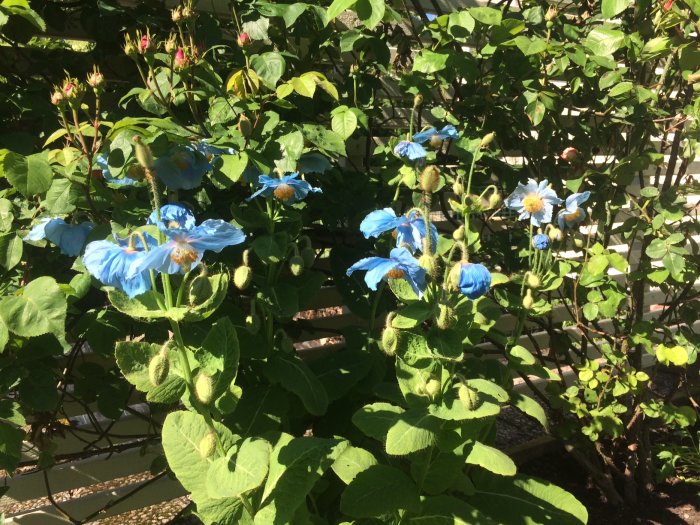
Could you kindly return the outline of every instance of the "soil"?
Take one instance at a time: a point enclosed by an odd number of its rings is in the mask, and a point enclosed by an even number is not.
[[[582,469],[565,451],[561,450],[539,457],[521,466],[518,471],[549,480],[575,495],[587,509],[589,514],[589,525],[700,525],[700,486],[674,479],[657,485],[656,490],[632,508],[619,509],[604,502],[600,492],[588,479]]]

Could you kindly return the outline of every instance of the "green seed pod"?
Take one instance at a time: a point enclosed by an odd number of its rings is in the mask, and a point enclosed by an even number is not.
[[[419,106],[423,103],[424,97],[423,99],[423,95],[419,94],[416,94],[414,98],[414,107],[418,107]]]
[[[149,380],[152,385],[157,387],[163,383],[168,375],[169,371],[169,361],[167,348],[164,346],[159,353],[154,356],[151,360],[148,367],[148,374]]]
[[[459,241],[460,241],[464,240],[465,236],[465,229],[463,225],[460,225],[457,229],[453,231],[452,235],[454,240]]]
[[[441,304],[439,307],[439,314],[437,320],[437,327],[442,330],[446,330],[454,326],[456,319],[455,313],[453,308],[447,305]]]
[[[252,281],[253,275],[252,269],[249,266],[243,265],[236,268],[234,272],[233,279],[234,284],[240,291],[247,289],[250,285]]]
[[[306,268],[310,268],[315,264],[316,254],[312,247],[305,247],[300,250],[300,254],[303,260],[304,266]]]
[[[549,20],[547,20],[546,23],[546,29],[550,30],[551,29],[555,26],[554,25],[553,21]]]
[[[501,204],[502,200],[501,195],[495,192],[489,196],[488,203],[489,209],[493,209],[498,207]]]
[[[392,327],[391,323],[387,323],[387,325],[384,329],[381,336],[381,343],[382,349],[386,355],[390,356],[394,356],[398,347],[399,337],[399,331]]]
[[[436,166],[432,165],[428,165],[422,172],[420,176],[420,187],[422,191],[429,193],[434,193],[437,189],[440,183],[440,174],[439,170]]]
[[[206,275],[202,275],[200,274],[191,281],[189,289],[189,303],[192,307],[203,303],[212,297],[213,291],[211,283]]]
[[[539,288],[541,285],[541,279],[535,274],[531,272],[528,272],[526,278],[526,282],[529,288],[535,289],[535,290]]]
[[[458,396],[461,403],[466,410],[476,410],[481,404],[478,392],[471,388],[470,388],[465,384],[461,384],[458,390]]]
[[[523,304],[523,308],[527,310],[531,309],[534,303],[534,300],[532,296],[532,290],[528,289],[524,298],[522,304]]]
[[[135,156],[138,163],[145,169],[151,169],[154,164],[154,158],[151,150],[149,146],[143,143],[140,136],[134,136],[133,141],[135,145]]]
[[[435,399],[439,394],[441,390],[441,382],[434,378],[430,378],[432,379],[428,380],[425,386],[425,392],[431,399]]]
[[[216,449],[217,444],[216,439],[216,435],[212,432],[208,432],[200,441],[198,448],[201,457],[204,459],[211,457],[214,453]]]
[[[290,258],[289,263],[289,267],[292,274],[297,277],[303,274],[304,268],[304,262],[303,258],[299,255],[295,255]]]
[[[458,181],[455,181],[452,186],[452,189],[454,193],[458,196],[462,196],[464,193],[464,188],[463,184]]]
[[[255,314],[252,314],[245,317],[245,324],[246,328],[251,334],[255,334],[259,331],[261,322],[259,317]]]
[[[200,372],[195,382],[195,395],[202,404],[207,405],[211,402],[213,395],[213,380],[211,376],[203,372]]]

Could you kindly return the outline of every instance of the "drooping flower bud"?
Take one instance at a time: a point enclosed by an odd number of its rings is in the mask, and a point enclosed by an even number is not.
[[[441,383],[438,379],[432,378],[426,382],[425,387],[425,394],[433,400],[437,398],[441,391]]]
[[[550,228],[548,232],[548,236],[551,241],[561,241],[563,238],[563,232],[559,228],[553,227],[551,228]]]
[[[453,239],[457,241],[461,241],[464,240],[465,236],[465,230],[464,225],[460,225],[458,228],[453,231],[452,235]]]
[[[461,403],[465,409],[471,411],[476,410],[480,406],[482,402],[477,391],[462,383],[458,390],[458,397]]]
[[[289,263],[290,272],[297,277],[303,274],[304,268],[304,262],[303,258],[299,255],[295,255],[290,258]]]
[[[300,254],[303,260],[305,268],[310,268],[314,265],[316,258],[316,254],[312,247],[305,247],[300,250]]]
[[[248,33],[244,32],[242,32],[238,35],[237,40],[237,42],[239,46],[240,47],[244,47],[250,44],[251,42],[251,38]]]
[[[532,241],[532,246],[536,249],[541,251],[549,248],[550,244],[550,239],[548,235],[542,234],[541,233],[533,236]]]
[[[133,141],[135,146],[135,156],[138,163],[145,169],[151,169],[154,164],[154,158],[152,152],[150,148],[147,144],[144,144],[140,136],[137,135],[133,137]]]
[[[434,193],[438,189],[440,182],[440,173],[438,168],[434,165],[429,165],[425,167],[420,176],[420,187],[422,191],[430,193]]]
[[[492,143],[496,136],[495,132],[490,132],[481,139],[479,146],[480,149],[483,149],[487,147]]]
[[[536,274],[532,272],[527,272],[526,277],[526,282],[528,287],[532,289],[538,289],[541,285],[541,281],[540,277]]]
[[[454,326],[456,319],[454,308],[450,306],[442,303],[439,307],[439,313],[437,319],[437,327],[442,330],[446,330]]]
[[[527,310],[531,309],[534,303],[534,300],[532,296],[532,292],[531,289],[527,289],[525,296],[523,298],[522,304],[524,309]]]
[[[196,378],[194,391],[196,397],[202,404],[207,405],[211,402],[213,395],[213,390],[214,386],[212,377],[208,374],[204,372],[200,372]]]
[[[241,134],[244,138],[248,138],[252,135],[253,127],[251,121],[242,113],[239,118],[238,124],[238,128]]]
[[[214,453],[217,445],[216,436],[212,430],[204,436],[200,441],[198,447],[198,451],[201,457],[204,459],[211,457]]]
[[[500,194],[496,192],[494,192],[490,194],[488,201],[489,209],[493,209],[499,207],[502,201],[502,198]]]
[[[419,93],[414,96],[414,100],[413,102],[414,108],[418,107],[422,104],[424,99],[423,95]]]
[[[582,239],[578,238],[574,238],[574,244],[576,248],[582,248],[584,244]]]
[[[491,284],[491,274],[482,264],[474,263],[462,262],[455,265],[451,272],[450,277],[455,288],[472,300],[476,300],[484,295],[489,291]]]
[[[577,159],[579,153],[577,149],[573,147],[568,147],[563,150],[563,151],[560,156],[561,159],[567,162],[572,162]]]
[[[381,345],[382,349],[386,355],[390,356],[394,356],[398,347],[398,341],[399,333],[396,329],[392,327],[390,323],[387,323],[387,325],[382,332],[381,339]]]
[[[149,380],[152,385],[157,387],[163,383],[168,375],[169,371],[169,366],[168,349],[166,343],[157,355],[154,355],[150,361],[148,368],[148,374]]]
[[[245,265],[241,265],[234,270],[233,279],[234,284],[236,288],[242,291],[247,289],[250,285],[252,281],[253,275],[252,269],[248,266]]]
[[[457,180],[453,184],[452,189],[456,196],[462,196],[464,193],[464,187],[462,183]]]
[[[433,277],[437,275],[439,268],[438,260],[435,256],[425,253],[420,256],[418,262],[419,266],[425,270],[427,274]]]

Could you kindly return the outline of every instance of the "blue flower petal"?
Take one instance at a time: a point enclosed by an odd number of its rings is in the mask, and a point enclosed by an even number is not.
[[[241,230],[222,220],[215,220],[211,219],[205,221],[187,233],[187,239],[189,244],[199,251],[213,251],[218,253],[226,247],[239,244],[245,240],[246,236]]]
[[[395,211],[390,208],[385,208],[382,210],[377,210],[370,213],[365,217],[360,225],[360,230],[363,234],[365,238],[376,237],[385,232],[397,228],[405,219],[405,217],[397,217]]]
[[[150,215],[148,219],[148,224],[156,224],[162,230],[166,230],[170,228],[175,228],[189,230],[195,226],[196,222],[195,217],[189,209],[183,205],[178,203],[163,205],[160,210],[161,219],[159,222],[155,209]]]
[[[401,158],[412,162],[421,160],[425,158],[427,154],[426,150],[419,144],[415,142],[405,141],[400,141],[394,149],[394,153]]]
[[[465,295],[470,299],[475,300],[487,293],[491,284],[491,274],[483,265],[479,264],[463,263],[460,270],[459,285],[460,292]]]
[[[89,242],[83,257],[83,263],[90,274],[106,285],[115,287],[123,291],[131,298],[135,297],[151,289],[151,282],[147,270],[127,278],[130,268],[144,256],[146,252],[127,248],[127,246],[115,244],[106,240]],[[155,241],[152,237],[148,239],[153,241],[155,246]]]
[[[67,224],[62,218],[50,218],[44,219],[31,229],[25,240],[35,241],[46,239],[59,247],[61,254],[74,257],[79,255],[90,233],[94,228],[94,224],[86,222],[77,225]]]
[[[423,131],[414,134],[412,140],[416,143],[422,144],[430,140],[432,136],[438,133],[435,127],[431,127]]]
[[[154,164],[154,170],[158,176],[168,189],[173,190],[183,189],[187,190],[196,188],[201,184],[204,174],[212,168],[211,164],[207,161],[205,157],[190,146],[177,146],[172,149],[164,156],[157,159]]]

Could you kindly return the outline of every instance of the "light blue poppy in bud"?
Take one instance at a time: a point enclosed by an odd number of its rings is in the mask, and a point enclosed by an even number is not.
[[[158,226],[158,228],[164,231],[169,228],[190,230],[195,226],[196,222],[195,218],[191,211],[182,204],[175,203],[173,204],[167,204],[161,207],[160,212],[160,222],[155,210],[150,214],[147,222]]]
[[[405,161],[412,162],[421,162],[426,157],[427,153],[423,146],[419,143],[407,141],[401,141],[394,147],[394,153],[399,157]]]
[[[38,222],[23,239],[27,241],[37,241],[45,239],[59,247],[61,254],[68,256],[74,257],[79,255],[90,233],[94,228],[94,224],[89,222],[85,222],[75,225],[66,223],[62,218],[55,217],[53,218],[45,218]]]
[[[586,191],[582,193],[575,193],[566,198],[565,209],[560,211],[557,215],[557,221],[560,229],[562,230],[566,227],[572,228],[582,222],[586,217],[586,211],[580,206],[590,198],[590,191]]]
[[[346,272],[349,277],[355,270],[366,270],[365,281],[370,289],[376,290],[379,282],[388,278],[403,279],[407,282],[420,298],[426,287],[426,271],[420,267],[417,261],[409,251],[404,247],[391,249],[390,258],[374,257],[364,258],[352,265]]]
[[[113,176],[110,171],[107,158],[100,154],[96,159],[96,163],[102,172],[102,177],[107,184],[115,186],[132,186],[136,184],[144,178],[144,170],[140,165],[136,164],[131,165],[126,169],[127,175],[120,177]]]
[[[548,187],[548,181],[544,180],[540,183],[530,178],[527,184],[519,183],[517,187],[509,197],[504,202],[507,207],[515,211],[519,212],[519,220],[530,219],[532,225],[539,227],[542,223],[550,223],[552,219],[553,207],[562,203],[562,200],[558,198],[554,190]]]
[[[542,234],[535,234],[532,239],[532,245],[535,249],[540,250],[546,250],[550,245],[550,240],[548,235]]]
[[[412,251],[422,251],[422,241],[426,236],[425,221],[419,214],[414,211],[410,212],[407,216],[403,215],[397,217],[393,209],[389,208],[373,211],[367,215],[360,225],[360,230],[366,238],[377,237],[382,233],[395,229],[396,244],[398,248],[403,245],[409,245]],[[438,233],[436,227],[431,222],[431,241],[433,248],[437,245]]]
[[[299,175],[298,171],[279,178],[273,178],[262,174],[258,179],[258,183],[261,187],[247,199],[248,201],[260,195],[267,197],[272,195],[278,200],[286,204],[293,204],[304,199],[310,192],[322,192],[321,188],[312,187],[306,180],[298,179]]]
[[[120,239],[115,236],[116,244],[108,240],[95,241],[88,244],[83,257],[83,263],[90,274],[105,285],[114,287],[122,291],[132,298],[151,290],[151,281],[148,269],[130,275],[130,268],[143,258],[146,253],[142,239],[138,236],[133,236],[129,239]],[[142,234],[150,250],[158,246],[157,240],[148,234]]]
[[[168,151],[166,155],[155,160],[153,168],[156,174],[169,190],[177,190],[182,189],[187,190],[196,188],[201,184],[204,174],[212,169],[212,166],[205,156],[190,146],[175,146]]]
[[[450,125],[446,125],[439,131],[432,127],[423,131],[414,134],[413,139],[414,142],[422,144],[429,141],[433,144],[439,145],[443,141],[449,139],[459,139],[459,134],[454,126]]]
[[[467,296],[469,299],[474,300],[484,295],[489,291],[491,283],[491,275],[487,268],[481,264],[475,263],[461,263],[458,286],[461,293]]]
[[[130,277],[149,269],[170,274],[185,273],[193,269],[200,263],[205,251],[221,252],[225,247],[240,244],[245,240],[245,235],[241,230],[222,220],[214,220],[210,219],[197,226],[191,228],[167,227],[163,230],[168,239],[165,243],[151,250],[132,266],[127,276]]]

